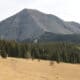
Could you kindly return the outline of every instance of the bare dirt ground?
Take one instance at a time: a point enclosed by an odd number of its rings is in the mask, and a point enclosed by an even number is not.
[[[37,60],[33,60],[33,61],[30,59],[19,59],[13,58],[10,58],[6,59],[0,59],[0,80],[80,80],[80,65],[78,64],[71,64],[61,63],[57,64],[55,61],[53,65],[50,65],[50,61],[45,61],[41,60],[40,62]]]

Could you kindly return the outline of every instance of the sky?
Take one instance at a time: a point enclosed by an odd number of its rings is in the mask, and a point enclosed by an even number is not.
[[[62,19],[66,21],[75,21],[80,23],[80,0],[0,0],[0,21],[5,19],[6,18],[11,16],[23,9],[25,8],[32,9],[36,9],[45,13],[52,14],[57,16]]]

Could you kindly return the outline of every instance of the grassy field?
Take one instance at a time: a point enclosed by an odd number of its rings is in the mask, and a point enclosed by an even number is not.
[[[46,61],[42,60],[41,61],[35,60],[32,61],[31,59],[20,59],[12,58],[9,58],[5,59],[0,59],[0,80],[80,80],[80,65],[78,64],[71,64],[61,63],[57,64],[56,62],[53,62],[53,65],[50,65],[50,61]]]

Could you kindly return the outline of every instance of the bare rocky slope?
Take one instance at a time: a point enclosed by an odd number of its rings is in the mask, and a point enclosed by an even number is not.
[[[36,10],[27,9],[23,9],[23,10],[18,13],[17,13],[14,15],[0,22],[0,38],[3,39],[15,40],[19,41],[28,40],[32,40],[38,38],[38,39],[47,32],[53,33],[56,34],[65,34],[63,35],[68,34],[80,34],[80,24],[79,24],[75,22],[66,22],[62,20],[56,16],[50,14],[46,14]]]

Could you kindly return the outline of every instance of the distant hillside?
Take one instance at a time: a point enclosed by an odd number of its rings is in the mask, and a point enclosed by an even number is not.
[[[55,41],[53,42],[60,41],[58,42],[62,41],[67,42],[71,42],[80,43],[80,34],[56,34],[49,32],[45,32],[44,34],[40,36],[38,40],[40,41],[38,42],[51,42]]]
[[[24,9],[23,10],[18,13],[17,13],[14,15],[6,19],[1,22],[0,23],[0,38],[3,39],[11,40],[24,41],[24,40],[29,41],[36,39],[41,39],[41,37],[42,35],[43,37],[44,33],[46,37],[47,33],[46,35],[45,33],[51,32],[49,33],[53,34],[58,34],[62,35],[67,34],[65,35],[69,34],[67,35],[71,34],[69,35],[74,34],[80,34],[80,24],[79,24],[75,22],[66,22],[62,20],[56,16],[49,14],[47,14],[37,11],[38,10]],[[51,36],[55,38],[55,36],[53,36],[49,34]],[[48,40],[50,40],[49,37],[48,38],[47,36]],[[56,40],[58,38],[54,39]],[[52,38],[51,40],[53,40]]]

